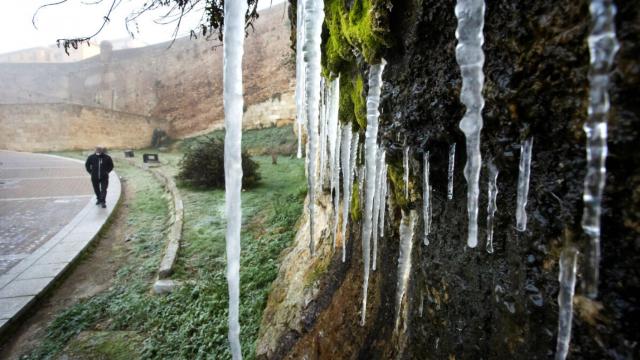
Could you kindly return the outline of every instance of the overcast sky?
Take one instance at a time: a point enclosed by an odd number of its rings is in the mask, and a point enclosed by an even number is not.
[[[100,4],[88,5],[100,0],[68,0],[62,4],[47,7],[40,10],[36,17],[37,30],[32,24],[32,16],[41,5],[61,0],[0,0],[0,34],[2,34],[0,44],[0,54],[28,48],[55,44],[55,40],[59,38],[71,38],[91,35],[99,28],[112,2],[111,0],[102,0]],[[119,4],[112,14],[111,21],[98,36],[97,40],[123,39],[129,36],[125,27],[125,18],[133,11],[140,9],[148,0],[118,0]],[[135,38],[145,44],[153,44],[171,39],[176,24],[160,25],[153,22],[168,10],[144,14],[139,20],[139,31]],[[189,35],[189,30],[198,25],[202,15],[201,11],[194,11],[183,20],[179,36]],[[270,6],[271,0],[259,0],[259,10]],[[285,0],[272,0],[274,6]]]

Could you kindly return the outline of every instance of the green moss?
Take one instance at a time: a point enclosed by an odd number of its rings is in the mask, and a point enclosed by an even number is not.
[[[356,222],[360,220],[362,211],[361,210],[361,205],[359,195],[359,185],[357,181],[353,184],[351,203],[350,208],[351,218],[353,222]]]
[[[343,73],[355,61],[354,50],[362,54],[368,63],[374,63],[380,58],[384,49],[389,47],[388,32],[388,27],[380,24],[388,17],[388,7],[384,6],[384,0],[355,0],[349,9],[346,0],[331,0],[326,2],[325,9],[325,22],[328,34],[326,39],[324,51],[325,59],[324,66],[333,73]]]
[[[366,129],[366,104],[363,75],[359,70],[359,64],[355,54],[362,54],[366,62],[370,64],[378,63],[384,52],[390,46],[388,21],[390,10],[389,0],[326,0],[325,5],[325,27],[323,35],[323,74],[327,77],[337,74],[341,75],[340,94],[340,118],[343,123],[357,124],[360,129]]]
[[[331,256],[324,256],[322,257],[318,257],[312,268],[304,275],[304,287],[307,288],[312,286],[317,281],[322,278],[322,277],[327,271],[332,258]]]
[[[366,102],[364,92],[364,81],[362,76],[359,73],[355,78],[353,91],[351,95],[353,103],[353,107],[356,121],[361,129],[366,129],[367,122],[366,115]]]
[[[398,206],[403,208],[407,206],[410,201],[404,195],[404,187],[403,170],[401,165],[400,167],[397,163],[391,162],[388,165],[388,171],[389,179],[391,183],[391,192],[395,202]]]

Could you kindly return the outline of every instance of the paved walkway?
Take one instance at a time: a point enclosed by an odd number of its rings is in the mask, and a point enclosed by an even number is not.
[[[0,151],[0,333],[58,278],[90,243],[109,217],[120,196],[120,183],[114,171],[111,175],[107,199],[108,209],[103,209],[95,205],[95,197],[82,161],[73,160],[46,155]]]

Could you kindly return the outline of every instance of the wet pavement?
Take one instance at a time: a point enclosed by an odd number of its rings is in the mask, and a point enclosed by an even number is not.
[[[24,258],[50,239],[72,220],[87,204],[93,194],[89,178],[81,163],[37,154],[0,151],[0,275],[4,274]]]

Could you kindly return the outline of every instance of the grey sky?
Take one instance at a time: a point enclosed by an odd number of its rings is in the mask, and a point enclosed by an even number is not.
[[[37,30],[33,26],[31,20],[34,13],[39,6],[49,3],[55,0],[0,0],[0,31],[2,38],[0,45],[0,53],[10,52],[22,49],[55,44],[55,39],[85,36],[93,34],[102,23],[102,18],[106,13],[111,4],[111,0],[104,0],[100,3],[95,5],[85,5],[97,0],[69,0],[63,4],[48,7],[41,9],[36,18]],[[133,11],[141,8],[147,0],[121,0],[120,4],[111,17],[111,21],[99,35],[96,42],[100,40],[127,38],[128,34],[125,28],[125,18]],[[145,44],[153,44],[171,39],[175,24],[160,25],[153,22],[167,10],[144,14],[138,23],[140,32],[135,38]],[[183,20],[179,36],[188,35],[190,29],[197,25],[202,15],[202,11],[195,11]],[[271,4],[271,0],[260,0],[259,9],[267,7]],[[273,0],[273,4],[279,4],[285,0]]]

